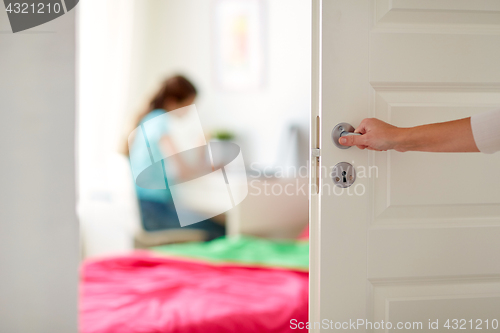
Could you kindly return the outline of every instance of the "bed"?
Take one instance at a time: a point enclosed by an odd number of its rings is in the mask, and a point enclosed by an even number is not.
[[[178,332],[188,333],[195,332],[295,332],[300,330],[290,328],[290,320],[307,321],[308,303],[308,241],[274,241],[251,237],[219,238],[210,242],[176,244],[157,247],[147,251],[138,251],[125,255],[89,260],[83,263],[81,272],[80,323],[80,333],[120,333],[139,332],[143,333]]]

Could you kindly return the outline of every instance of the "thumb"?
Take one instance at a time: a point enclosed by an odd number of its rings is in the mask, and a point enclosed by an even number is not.
[[[342,145],[347,146],[362,145],[362,135],[348,135],[339,138],[339,143]]]

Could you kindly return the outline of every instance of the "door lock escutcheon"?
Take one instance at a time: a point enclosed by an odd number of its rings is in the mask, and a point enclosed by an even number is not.
[[[362,135],[359,133],[354,133],[354,127],[348,123],[338,123],[333,129],[331,134],[332,140],[336,147],[342,149],[347,149],[351,147],[349,146],[344,146],[339,143],[339,141],[340,137],[344,136],[355,135]]]
[[[332,168],[331,177],[334,184],[339,187],[344,188],[350,187],[356,179],[356,172],[352,164],[345,162],[341,162],[337,164]]]

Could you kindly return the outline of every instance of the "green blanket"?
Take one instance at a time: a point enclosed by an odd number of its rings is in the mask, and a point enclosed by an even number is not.
[[[285,268],[307,271],[309,260],[309,243],[306,241],[276,241],[259,238],[244,236],[237,237],[222,237],[209,242],[199,242],[165,245],[151,248],[153,251],[159,254],[191,258],[206,261],[218,263],[235,263],[249,265]]]

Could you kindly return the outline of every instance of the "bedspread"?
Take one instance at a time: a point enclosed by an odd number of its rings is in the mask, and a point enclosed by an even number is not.
[[[139,332],[143,333],[178,332],[186,333],[197,332],[211,333],[238,332],[295,332],[300,330],[290,328],[290,320],[295,319],[300,322],[307,322],[308,292],[308,273],[298,270],[219,262],[216,264],[188,258],[180,258],[176,247],[177,256],[173,257],[160,255],[156,252],[142,251],[131,254],[85,262],[82,268],[81,301],[80,308],[80,333],[124,333]]]

